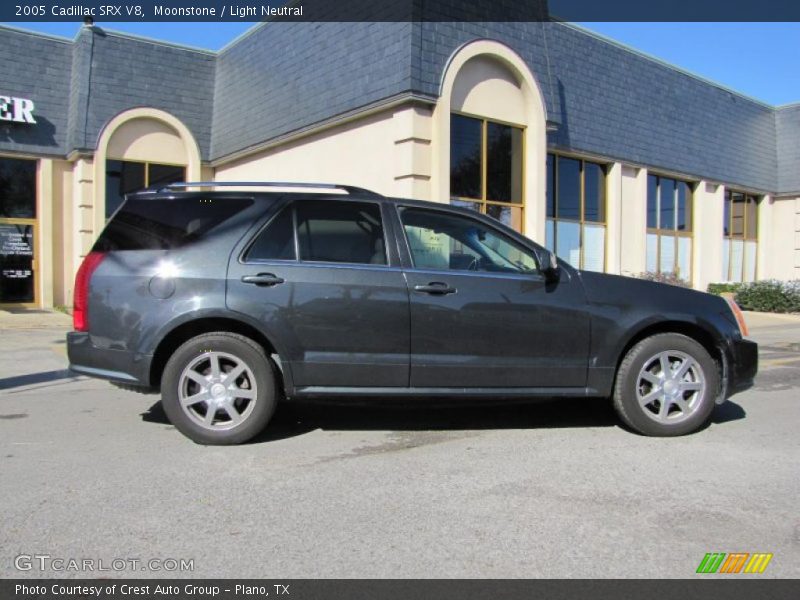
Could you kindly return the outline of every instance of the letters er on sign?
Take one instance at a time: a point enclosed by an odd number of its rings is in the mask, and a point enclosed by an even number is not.
[[[37,124],[33,114],[35,106],[31,99],[4,96],[0,95],[0,121],[11,121],[21,123]]]

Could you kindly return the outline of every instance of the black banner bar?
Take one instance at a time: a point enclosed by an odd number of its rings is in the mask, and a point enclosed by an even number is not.
[[[4,600],[121,600],[125,599],[146,600],[262,600],[266,599],[299,600],[527,600],[535,599],[550,600],[618,600],[622,598],[672,600],[793,600],[800,596],[799,580],[779,580],[755,579],[752,575],[721,578],[701,576],[693,580],[297,580],[293,579],[245,580],[222,579],[189,581],[185,580],[79,579],[52,580],[36,579],[0,581],[0,597]]]
[[[709,0],[647,2],[640,0],[273,0],[12,0],[0,2],[0,21],[11,22],[52,21],[79,22],[89,18],[97,22],[191,22],[284,20],[289,21],[381,21],[385,22],[436,21],[489,22],[496,21],[538,21],[556,18],[571,21],[671,21],[748,21],[800,21],[800,3],[796,0]]]

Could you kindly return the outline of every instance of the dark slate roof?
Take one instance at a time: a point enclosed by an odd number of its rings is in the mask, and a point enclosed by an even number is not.
[[[74,150],[93,149],[104,125],[117,114],[127,109],[144,106],[162,109],[181,119],[193,133],[204,157],[208,157],[210,144],[214,73],[216,58],[214,53],[192,50],[133,37],[84,28],[73,41],[56,39],[0,26],[0,43],[4,49],[4,65],[0,72],[0,94],[31,98],[36,104],[37,125],[33,126],[3,123],[0,127],[0,149],[4,150],[65,156]]]
[[[81,113],[76,126],[78,148],[95,148],[103,126],[117,114],[129,108],[146,106],[164,110],[181,120],[194,134],[203,157],[209,157],[216,57],[214,53],[173,46],[113,33],[96,32],[94,36],[85,28],[76,40],[76,47],[91,53],[92,63],[89,75],[89,93],[88,104],[84,103],[77,108]],[[85,137],[81,138],[80,119],[85,119]]]
[[[782,193],[800,193],[800,103],[778,108],[776,112],[777,145],[778,151],[778,191]]]
[[[550,147],[585,152],[767,191],[775,189],[776,146],[773,108],[712,84],[570,25],[562,23],[465,23],[437,22],[420,24],[421,58],[414,62],[414,81],[421,91],[437,95],[442,72],[450,56],[462,45],[476,38],[488,38],[504,43],[524,58],[536,77],[545,96],[549,120],[559,123],[558,131],[549,138]]]
[[[571,25],[557,22],[493,23],[457,22],[389,23],[262,23],[217,54],[100,30],[83,29],[73,42],[0,27],[0,42],[12,55],[0,73],[0,93],[30,97],[36,102],[42,127],[26,128],[3,124],[0,130],[0,150],[65,155],[75,149],[92,149],[104,124],[122,110],[146,105],[166,110],[182,120],[196,136],[204,160],[219,160],[371,105],[409,95],[436,98],[446,62],[460,46],[476,39],[492,39],[508,45],[528,63],[544,94],[549,120],[559,125],[548,141],[551,148],[584,152],[762,191],[800,191],[800,108],[793,106],[777,109],[711,83]]]
[[[0,149],[7,151],[54,155],[59,156],[67,153],[67,129],[72,53],[72,45],[67,41],[5,28],[0,30],[0,44],[3,48],[3,64],[0,70],[0,95],[30,98],[35,102],[36,108],[34,115],[37,120],[37,125],[0,122]]]
[[[212,158],[217,159],[276,137],[392,96],[409,89],[411,62],[411,24],[374,22],[352,23],[327,22],[323,23],[266,23],[220,53],[217,71]]]
[[[775,189],[776,148],[773,109],[763,104],[708,83],[695,77],[566,25],[552,24],[551,60],[558,89],[558,99],[562,112],[562,126],[552,141],[556,146],[584,150],[719,181],[767,190]]]

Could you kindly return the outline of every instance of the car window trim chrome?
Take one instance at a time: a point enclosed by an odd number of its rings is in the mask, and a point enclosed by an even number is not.
[[[492,279],[510,279],[531,282],[545,282],[545,277],[540,273],[505,273],[486,271],[477,271],[446,269],[436,269],[411,267],[403,270],[409,272],[434,275],[440,275],[444,277],[451,276],[485,277]]]
[[[284,259],[258,259],[256,260],[239,263],[244,266],[265,266],[288,267],[296,268],[300,267],[345,269],[362,269],[378,271],[395,272],[403,272],[405,269],[401,266],[380,265],[364,263],[352,263],[336,262],[314,261],[300,261]]]

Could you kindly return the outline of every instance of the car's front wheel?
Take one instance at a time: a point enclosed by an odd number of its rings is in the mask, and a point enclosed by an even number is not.
[[[198,336],[187,341],[174,352],[165,366],[161,382],[162,402],[165,412],[174,426],[185,435],[197,443],[215,445],[229,445],[245,442],[263,430],[273,414],[277,403],[275,368],[261,346],[247,337],[225,332],[216,332]]]
[[[695,431],[707,423],[713,411],[720,384],[720,376],[716,363],[705,348],[695,340],[681,334],[668,333],[654,335],[639,342],[629,350],[619,367],[617,374],[613,398],[615,408],[621,419],[631,428],[643,434],[653,436],[675,436],[687,434]]]

